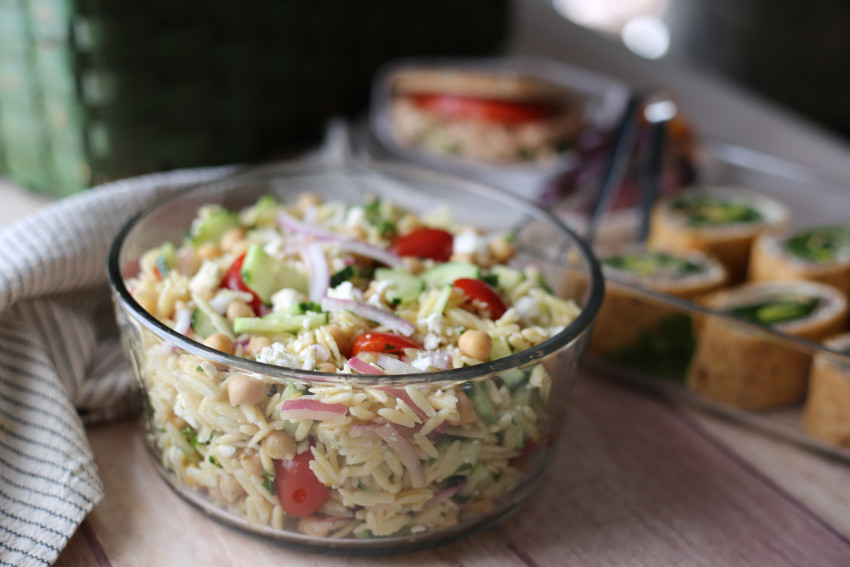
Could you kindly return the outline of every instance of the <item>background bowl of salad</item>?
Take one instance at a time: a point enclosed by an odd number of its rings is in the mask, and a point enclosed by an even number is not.
[[[221,522],[299,548],[323,552],[388,553],[429,547],[481,530],[515,511],[540,484],[553,457],[577,367],[605,291],[599,265],[585,244],[553,216],[510,194],[488,186],[406,166],[352,163],[338,166],[282,165],[244,173],[182,191],[139,214],[118,234],[109,256],[109,271],[123,344],[141,394],[145,438],[162,477],[181,497]]]

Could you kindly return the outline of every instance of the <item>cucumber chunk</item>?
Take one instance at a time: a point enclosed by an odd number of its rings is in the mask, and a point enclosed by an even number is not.
[[[467,500],[475,495],[479,491],[495,483],[495,480],[490,472],[484,464],[479,462],[474,464],[471,471],[462,487],[457,493],[456,498],[462,501]]]
[[[492,274],[497,276],[497,283],[495,287],[501,291],[509,293],[525,280],[525,274],[520,270],[502,265],[495,265],[491,270]]]
[[[192,319],[192,329],[194,330],[195,334],[204,339],[220,331],[217,328],[210,317],[203,312],[200,308],[196,308],[193,312]]]
[[[241,275],[245,285],[259,297],[266,304],[270,303],[271,296],[280,289],[291,288],[304,293],[308,291],[308,284],[306,276],[267,254],[261,246],[254,244],[248,250],[242,265]]]
[[[473,264],[462,262],[454,262],[450,261],[436,265],[422,272],[421,277],[426,282],[429,287],[436,287],[448,283],[453,283],[455,280],[463,278],[472,278],[476,279],[480,278],[481,272],[479,267]]]
[[[424,283],[422,279],[413,274],[405,270],[400,269],[376,268],[374,275],[376,280],[390,282],[385,292],[387,299],[393,304],[409,302],[418,298],[424,289]]]
[[[206,242],[218,242],[223,234],[228,230],[239,226],[238,213],[225,208],[217,207],[204,209],[200,215],[192,224],[190,231],[190,238],[193,245],[197,247]]]
[[[509,388],[513,389],[522,384],[527,380],[526,373],[518,368],[513,368],[501,372],[499,375],[502,380]],[[492,342],[492,346],[490,360],[495,360],[506,357],[512,354],[512,350],[505,337],[497,337]]]
[[[200,332],[197,327],[193,327],[196,333],[205,338],[210,335],[216,333],[222,333],[232,339],[235,338],[230,324],[227,319],[214,310],[209,303],[197,294],[192,294],[192,298],[197,307],[193,316],[193,326],[196,319],[198,320],[202,330]],[[202,333],[208,333],[205,337]]]
[[[463,390],[469,397],[473,403],[473,407],[478,415],[486,425],[492,425],[497,421],[497,417],[495,409],[482,383],[478,382],[467,382],[463,384]]]
[[[272,317],[250,318],[235,318],[234,323],[234,329],[235,333],[266,334],[276,334],[295,333],[303,329],[312,329],[327,324],[329,319],[328,313],[320,313],[310,312],[302,315],[296,315]]]

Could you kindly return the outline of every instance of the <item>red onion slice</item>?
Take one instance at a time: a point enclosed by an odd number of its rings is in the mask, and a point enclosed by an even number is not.
[[[193,310],[186,308],[178,310],[175,317],[174,331],[186,336],[191,326],[193,315]]]
[[[361,317],[373,321],[405,336],[410,336],[415,330],[415,325],[382,309],[363,303],[351,300],[325,297],[321,299],[321,306],[323,310],[328,311],[347,310]]]
[[[378,387],[376,388],[387,393],[398,399],[402,400],[409,407],[422,419],[427,419],[427,415],[425,411],[414,402],[410,396],[404,389],[395,387]]]
[[[330,273],[327,259],[323,250],[319,244],[315,243],[311,243],[303,250],[302,255],[308,271],[309,291],[310,300],[314,302],[319,302],[326,293],[330,283]]]
[[[426,486],[424,470],[414,447],[397,428],[390,423],[377,427],[373,430],[376,435],[382,439],[395,451],[403,465],[408,469],[411,475],[411,483],[413,488],[421,488]]]
[[[354,237],[348,235],[334,232],[322,229],[310,224],[305,223],[298,220],[291,216],[284,213],[279,213],[277,218],[278,225],[293,232],[310,236],[320,240],[341,241],[349,240]]]
[[[363,360],[356,357],[351,357],[348,361],[350,368],[362,374],[373,375],[384,375],[384,372]]]
[[[395,358],[380,353],[377,360],[377,364],[384,369],[387,374],[393,374],[397,375],[402,374],[412,374],[422,372],[419,369],[407,363]]]
[[[338,243],[340,250],[371,258],[393,268],[404,268],[406,267],[401,257],[387,251],[365,243],[357,241],[346,241]]]
[[[324,421],[339,424],[344,422],[348,408],[343,404],[328,404],[314,399],[304,398],[297,398],[284,401],[281,410],[281,417],[284,419],[308,419],[318,421]]]

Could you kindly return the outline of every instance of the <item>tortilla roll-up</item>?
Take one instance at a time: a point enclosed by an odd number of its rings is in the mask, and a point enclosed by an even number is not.
[[[832,444],[850,449],[850,362],[842,361],[824,354],[819,354],[814,357],[810,373],[810,383],[802,418],[802,425],[809,434]],[[828,349],[842,354],[846,357],[850,357],[850,333],[842,333],[824,341],[824,346]]]
[[[787,224],[789,216],[788,209],[775,199],[743,189],[730,187],[719,187],[708,189],[691,189],[661,200],[653,207],[648,243],[653,247],[671,250],[698,250],[711,254],[727,267],[732,284],[744,281],[754,239],[765,230],[779,230]]]
[[[743,409],[765,409],[802,400],[806,392],[808,371],[811,357],[804,350],[782,343],[774,338],[736,325],[720,316],[707,316],[698,330],[696,350],[689,369],[687,380],[688,387],[705,398]],[[833,287],[813,282],[798,281],[794,282],[767,282],[748,284],[714,293],[705,298],[704,303],[715,311],[795,337],[817,341],[844,329],[848,308],[846,296]]]
[[[590,353],[602,354],[616,352],[635,345],[644,333],[653,332],[666,319],[675,314],[675,310],[647,300],[629,289],[635,286],[687,299],[698,297],[721,287],[727,280],[727,271],[718,261],[698,251],[680,252],[671,252],[647,249],[639,244],[615,247],[599,255],[607,282],[606,297],[595,324],[588,349]]]
[[[815,281],[834,286],[846,294],[850,294],[850,228],[837,226],[822,226],[781,233],[762,233],[755,241],[749,268],[749,281],[780,281],[803,280]]]

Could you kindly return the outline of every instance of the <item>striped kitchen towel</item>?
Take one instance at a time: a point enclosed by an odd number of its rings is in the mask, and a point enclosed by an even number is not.
[[[113,316],[106,270],[107,250],[121,226],[146,204],[181,187],[222,176],[232,169],[223,167],[178,171],[111,183],[52,204],[0,232],[0,565],[41,566],[51,565],[85,516],[104,495],[83,424],[125,415],[132,410],[129,369],[122,355]]]

